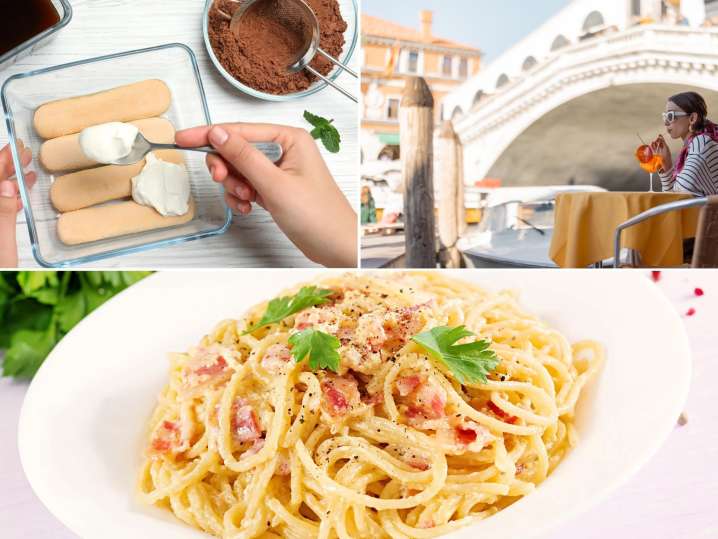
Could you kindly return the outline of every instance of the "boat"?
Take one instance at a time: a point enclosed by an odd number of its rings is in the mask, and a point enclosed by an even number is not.
[[[543,186],[539,187],[511,187],[494,189],[487,193],[482,193],[482,218],[478,225],[468,227],[457,244],[469,267],[486,268],[556,268],[556,264],[549,258],[549,250],[553,233],[555,201],[557,195],[572,192],[598,192],[606,190],[595,186]]]

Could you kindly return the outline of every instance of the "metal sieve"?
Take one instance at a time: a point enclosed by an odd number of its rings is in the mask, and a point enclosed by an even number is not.
[[[230,14],[218,8],[218,12],[230,21],[230,29],[236,36],[240,36],[242,19],[254,10],[267,10],[288,32],[297,36],[297,49],[286,67],[288,72],[295,73],[304,69],[325,82],[355,102],[359,102],[356,97],[327,77],[321,74],[309,64],[319,54],[341,69],[358,79],[358,74],[320,48],[320,29],[318,20],[312,8],[303,0],[224,0],[228,3],[237,4],[237,8]]]

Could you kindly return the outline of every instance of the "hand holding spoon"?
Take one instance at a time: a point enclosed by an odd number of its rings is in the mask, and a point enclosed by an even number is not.
[[[110,163],[116,165],[130,165],[138,162],[145,158],[148,153],[155,150],[170,150],[195,151],[212,154],[219,154],[213,147],[183,147],[176,144],[165,144],[153,143],[147,140],[142,134],[138,132],[130,152],[127,156],[116,160]],[[283,154],[283,150],[280,144],[272,142],[251,143],[252,145],[266,156],[271,162],[275,163],[279,161]]]

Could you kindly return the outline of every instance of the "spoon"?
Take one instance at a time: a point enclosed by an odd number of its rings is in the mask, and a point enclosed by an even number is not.
[[[111,164],[118,165],[130,165],[138,162],[145,158],[148,153],[155,150],[178,150],[195,151],[217,155],[218,153],[213,147],[184,147],[173,144],[165,144],[153,143],[149,141],[139,132],[136,137],[131,150],[128,155],[112,162]],[[252,143],[252,145],[267,157],[271,162],[275,163],[279,161],[283,154],[283,150],[280,144],[272,142],[264,142],[262,143]]]

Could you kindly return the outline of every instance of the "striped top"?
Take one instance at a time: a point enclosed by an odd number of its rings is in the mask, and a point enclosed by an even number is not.
[[[686,192],[698,197],[714,195],[718,195],[718,143],[705,134],[701,134],[691,140],[683,171],[673,179],[673,169],[660,173],[661,182],[663,187],[663,191],[682,193]]]

